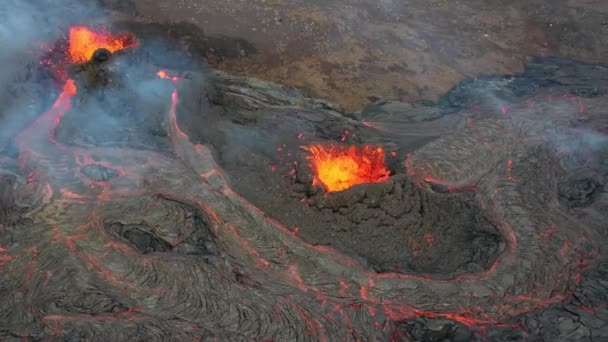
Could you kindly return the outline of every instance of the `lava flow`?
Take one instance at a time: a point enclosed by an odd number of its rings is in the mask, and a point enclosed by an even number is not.
[[[96,32],[86,27],[80,26],[75,26],[70,28],[69,35],[69,52],[72,63],[82,63],[88,61],[96,50],[103,48],[107,49],[111,52],[115,52],[127,48],[136,46],[136,41],[134,36],[130,34],[122,34],[114,36],[104,32]],[[72,97],[77,94],[77,89],[74,80],[68,78],[60,95],[48,115],[54,116],[55,121],[54,126],[56,127],[64,114],[70,109]],[[54,138],[54,133],[49,137],[53,142]],[[42,115],[39,119],[40,120],[46,116]]]
[[[388,180],[390,173],[386,165],[384,150],[380,147],[375,147],[370,145],[366,145],[361,147],[356,146],[322,145],[318,144],[302,148],[311,153],[307,158],[314,173],[314,185],[322,185],[327,192],[332,192],[345,190],[353,186],[360,184],[382,182]]]
[[[178,97],[178,89],[197,89],[197,77],[178,77],[179,71],[159,70],[156,76],[174,82],[164,117],[174,154],[127,147],[82,146],[55,139],[55,130],[70,107],[73,96],[89,96],[85,90],[77,94],[78,74],[68,80],[53,107],[23,131],[17,139],[22,172],[33,170],[23,181],[26,196],[18,201],[27,211],[26,229],[1,228],[16,237],[0,241],[0,266],[8,280],[2,282],[7,299],[22,300],[23,305],[6,304],[0,325],[16,336],[42,336],[52,334],[62,340],[83,330],[105,335],[103,340],[195,340],[217,332],[219,341],[241,339],[284,341],[383,340],[397,340],[414,325],[424,320],[445,319],[483,332],[486,327],[521,329],[523,337],[529,332],[511,318],[572,299],[583,298],[581,287],[588,279],[582,277],[594,256],[584,230],[571,233],[571,221],[546,225],[532,213],[551,211],[550,204],[544,205],[542,188],[514,187],[519,184],[532,184],[537,174],[552,165],[536,158],[524,166],[536,172],[524,173],[509,166],[492,171],[501,176],[481,182],[478,200],[487,207],[510,244],[488,270],[447,279],[437,279],[417,274],[379,273],[365,263],[325,246],[310,244],[234,191],[208,145],[192,143],[189,135],[180,129],[177,117],[179,110],[201,113],[200,108],[188,109],[191,94]],[[390,177],[383,148],[371,145],[312,144],[304,147],[316,183],[329,192],[342,191],[358,184],[384,182]],[[100,47],[114,52],[136,42],[75,26],[70,33],[70,56],[75,63],[86,61]],[[432,197],[411,186],[417,204],[409,207],[430,212]],[[429,247],[439,244],[440,238],[426,232],[422,237]],[[586,313],[598,308],[587,302],[580,308]],[[441,333],[456,329],[456,324],[447,323]],[[81,101],[74,101],[74,112],[78,112]],[[457,341],[472,341],[466,334]],[[586,319],[577,313],[577,322]],[[525,215],[530,221],[518,220]]]
[[[106,32],[96,32],[86,27],[80,26],[70,27],[69,38],[69,52],[72,62],[77,63],[82,63],[89,60],[97,49],[104,48],[113,53],[120,50],[136,46],[137,44],[134,36],[130,34],[126,34],[112,35]]]

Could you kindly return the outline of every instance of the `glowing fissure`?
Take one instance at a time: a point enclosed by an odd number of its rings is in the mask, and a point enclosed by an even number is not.
[[[384,150],[380,147],[375,147],[370,145],[358,146],[344,146],[336,144],[322,145],[321,143],[309,146],[301,147],[310,153],[307,157],[310,166],[314,173],[314,185],[322,185],[327,192],[343,191],[356,185],[370,183],[383,182],[388,180],[390,176],[390,172],[386,166]]]

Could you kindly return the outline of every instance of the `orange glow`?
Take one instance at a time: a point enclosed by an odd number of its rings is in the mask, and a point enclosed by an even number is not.
[[[157,72],[157,76],[163,79],[168,79],[172,81],[174,83],[178,81],[180,79],[176,76],[171,75],[165,70],[160,70]]]
[[[67,96],[71,96],[76,95],[77,91],[77,88],[75,83],[74,80],[70,79],[69,79],[64,86],[63,91],[66,95]]]
[[[100,48],[104,48],[108,50],[112,53],[123,49],[133,47],[137,45],[134,36],[130,34],[122,34],[114,36],[105,32],[96,32],[86,27],[80,26],[70,27],[69,38],[69,53],[73,63],[82,63],[88,61],[96,50]]]
[[[327,192],[342,191],[359,184],[382,182],[388,180],[390,173],[385,162],[385,154],[382,148],[369,145],[360,147],[356,146],[322,145],[317,144],[302,148],[311,153],[307,158],[314,173],[314,184],[323,186]]]

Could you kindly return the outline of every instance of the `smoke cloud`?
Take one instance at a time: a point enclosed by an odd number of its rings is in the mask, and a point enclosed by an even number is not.
[[[42,86],[41,82],[36,83],[36,67],[42,56],[47,53],[50,46],[66,35],[69,26],[81,23],[104,20],[104,11],[94,0],[2,0],[0,4],[0,41],[2,45],[0,52],[0,151],[4,150],[8,142],[29,122],[39,114],[41,109],[39,99],[50,92]]]
[[[39,63],[52,47],[66,41],[70,26],[81,25],[95,29],[102,28],[110,32],[121,32],[112,23],[104,4],[114,5],[115,1],[99,0],[8,0],[0,2],[0,40],[2,44],[0,51],[0,154],[6,151],[14,137],[39,115],[49,108],[59,89],[53,86],[50,76],[42,73]],[[79,85],[79,93],[73,106],[78,112],[65,122],[69,127],[67,134],[73,137],[73,142],[85,144],[94,142],[89,140],[102,137],[109,141],[145,146],[140,136],[147,134],[163,135],[162,111],[166,110],[171,92],[171,83],[156,76],[157,68],[178,68],[200,71],[204,71],[200,63],[194,63],[192,58],[180,51],[179,45],[160,38],[145,36],[145,45],[138,49],[135,63],[132,55],[115,55],[102,72],[120,86],[108,87],[83,84],[78,78],[86,78],[87,71],[72,73]]]

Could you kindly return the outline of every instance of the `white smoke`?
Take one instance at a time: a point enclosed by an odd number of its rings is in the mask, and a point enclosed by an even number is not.
[[[96,0],[1,0],[0,5],[0,153],[4,148],[10,139],[39,113],[39,109],[34,98],[37,94],[49,92],[30,80],[26,85],[25,80],[31,78],[34,68],[44,54],[48,52],[49,47],[67,34],[68,28],[72,25],[104,20],[104,10],[99,7]]]

